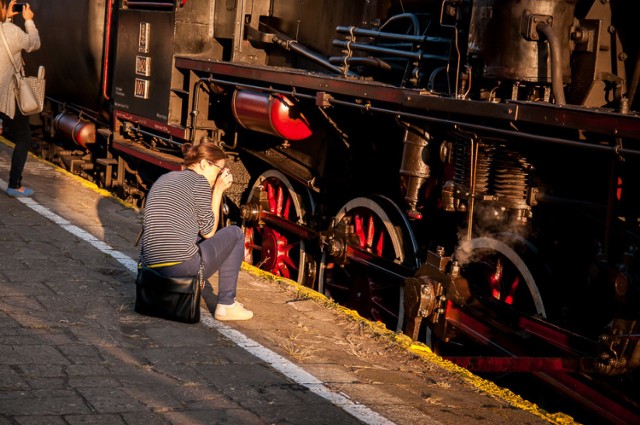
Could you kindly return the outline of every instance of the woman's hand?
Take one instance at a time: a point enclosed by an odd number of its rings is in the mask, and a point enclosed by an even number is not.
[[[31,8],[29,3],[26,3],[23,9],[22,14],[24,20],[32,20],[34,16],[34,14]]]
[[[29,3],[25,3],[22,12],[22,16],[24,20],[33,20],[34,14],[31,8]],[[7,9],[7,13],[6,17],[11,18],[19,14],[19,12],[14,11],[14,7],[17,1],[18,0],[11,0]]]
[[[16,0],[11,0],[7,8],[7,12],[6,19],[11,18],[14,16],[18,15],[18,12],[15,12],[14,9],[15,3],[18,1]]]
[[[226,191],[232,185],[233,181],[233,177],[229,169],[225,168],[219,172],[220,174],[217,179],[213,190],[218,190],[222,192]]]
[[[221,215],[220,213],[223,194],[233,183],[233,177],[229,169],[225,168],[219,171],[220,172],[215,181],[212,191],[211,207],[214,214],[214,230],[209,234],[203,236],[206,238],[213,236],[218,226]]]

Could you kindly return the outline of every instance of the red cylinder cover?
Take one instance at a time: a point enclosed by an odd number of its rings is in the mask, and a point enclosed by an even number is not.
[[[312,133],[309,123],[305,116],[299,112],[294,102],[283,95],[240,90],[235,90],[232,105],[234,115],[239,124],[248,129],[273,135],[283,139],[296,141],[308,138]]]
[[[75,115],[63,112],[58,115],[54,120],[54,125],[57,132],[86,149],[87,145],[95,143],[96,139],[96,130],[94,122],[87,121]]]

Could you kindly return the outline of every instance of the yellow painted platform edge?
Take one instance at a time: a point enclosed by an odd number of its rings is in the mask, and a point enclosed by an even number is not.
[[[565,425],[577,423],[572,417],[562,413],[548,413],[533,403],[526,400],[509,390],[501,387],[492,382],[475,375],[471,372],[433,353],[429,347],[422,343],[413,341],[406,335],[388,330],[381,322],[373,322],[362,317],[355,311],[340,305],[316,291],[299,284],[293,280],[273,275],[269,272],[260,269],[247,263],[242,263],[242,269],[252,275],[285,284],[296,291],[302,297],[313,300],[327,307],[341,312],[352,319],[365,325],[376,334],[403,348],[416,355],[423,360],[437,365],[446,370],[459,376],[476,388],[492,396],[502,400],[519,409],[533,414],[554,424]]]

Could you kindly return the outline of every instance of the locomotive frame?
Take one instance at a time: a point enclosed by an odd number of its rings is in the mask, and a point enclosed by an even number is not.
[[[139,1],[93,0],[73,7],[77,23],[87,18],[90,40],[59,30],[63,6],[33,0],[44,51],[26,60],[49,67],[48,103],[43,117],[45,157],[139,205],[157,175],[181,167],[180,144],[210,139],[226,149],[236,180],[221,215],[245,228],[246,261],[324,293],[368,317],[425,342],[451,360],[478,372],[526,371],[572,396],[611,422],[630,422],[639,419],[638,393],[629,392],[638,376],[640,295],[637,249],[640,238],[639,177],[634,170],[640,154],[640,104],[636,94],[640,71],[640,52],[623,2],[612,0],[388,0],[341,2],[336,0]],[[75,64],[51,46],[68,46],[73,58],[87,58]],[[625,388],[612,397],[602,388],[616,383]],[[473,348],[475,355],[450,349],[460,343]],[[68,75],[78,75],[70,85]]]

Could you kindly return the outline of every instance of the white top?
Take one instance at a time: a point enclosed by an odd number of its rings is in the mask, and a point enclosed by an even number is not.
[[[16,64],[22,64],[21,51],[31,52],[39,49],[41,44],[38,31],[33,20],[25,20],[25,27],[26,32],[16,25],[10,22],[1,23],[6,38],[10,49],[13,54]],[[16,105],[15,96],[15,80],[13,77],[15,73],[15,69],[7,54],[4,44],[0,37],[0,112],[4,113],[10,118],[14,117]]]

